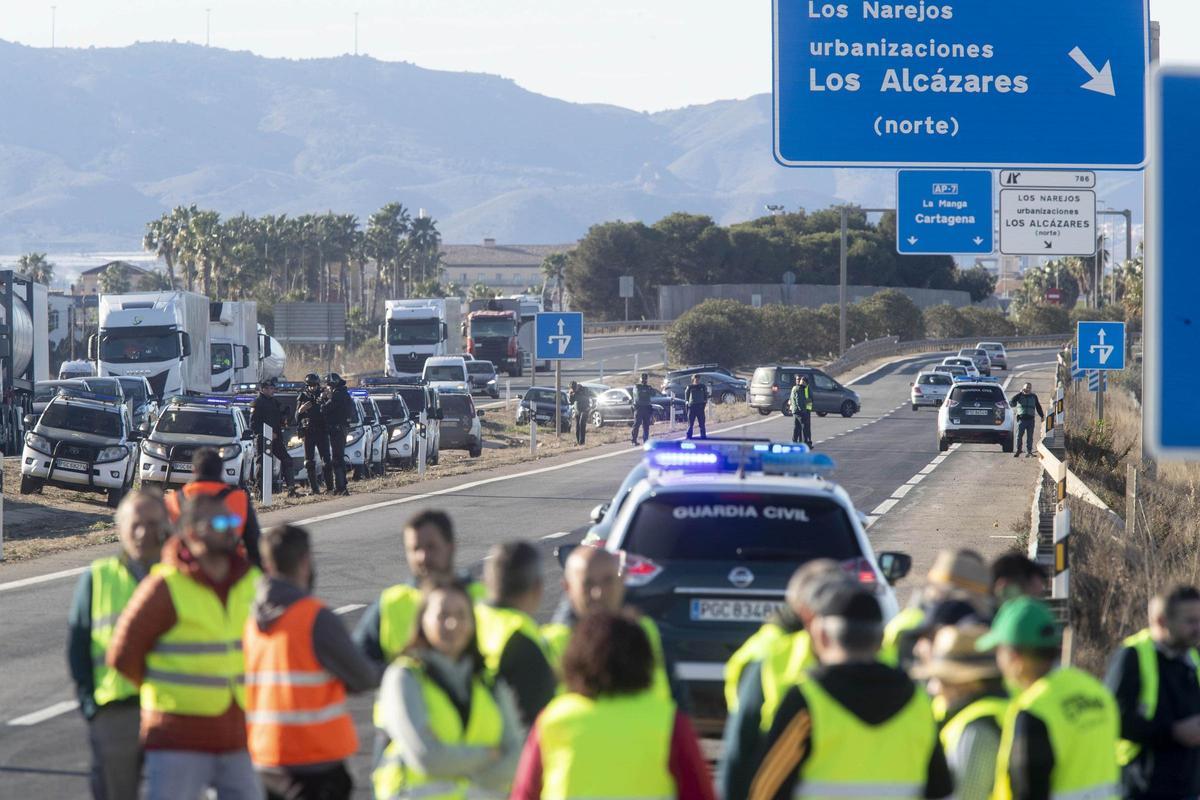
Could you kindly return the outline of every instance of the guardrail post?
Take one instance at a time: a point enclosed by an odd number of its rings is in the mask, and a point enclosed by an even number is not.
[[[511,399],[511,379],[506,379],[505,386],[505,406],[506,411],[510,403]]]
[[[4,525],[3,521],[4,517],[3,480],[3,472],[0,468],[0,562],[4,562]]]
[[[636,352],[634,355],[634,362],[632,378],[634,382],[638,382],[639,364],[639,356]]]
[[[420,411],[418,418],[421,434],[418,438],[417,447],[418,452],[417,461],[417,471],[419,479],[423,479],[426,471],[427,451],[428,446],[427,441],[428,430],[427,423],[427,411]]]
[[[1061,504],[1054,518],[1054,574],[1052,588],[1052,599],[1069,599],[1069,590],[1070,562],[1069,557],[1070,511],[1065,504]]]
[[[1132,538],[1136,533],[1136,526],[1138,510],[1138,473],[1137,466],[1132,462],[1128,462],[1126,466],[1125,529],[1126,536]]]
[[[668,408],[669,428],[669,432],[673,433],[675,429],[675,417],[674,404],[675,396],[673,391],[668,392],[669,401]]]
[[[602,358],[599,362],[599,383],[603,384],[604,378],[604,361]]]
[[[263,443],[265,452],[259,454],[262,466],[261,486],[262,492],[262,503],[265,508],[272,504],[273,486],[273,456],[270,448],[273,441],[273,429],[265,422],[262,427]]]
[[[535,409],[531,408],[529,413],[530,433],[530,451],[531,455],[536,455],[537,443],[537,426]]]

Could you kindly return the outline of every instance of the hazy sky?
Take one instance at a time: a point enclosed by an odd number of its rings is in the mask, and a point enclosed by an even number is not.
[[[56,42],[60,47],[121,46],[137,41],[172,40],[204,43],[207,8],[211,9],[211,45],[277,57],[297,58],[334,56],[354,51],[354,11],[359,11],[359,51],[384,60],[406,60],[428,68],[483,72],[505,76],[534,91],[572,101],[612,103],[640,110],[657,110],[771,91],[770,0],[55,0],[0,0],[0,37],[39,47],[51,42],[51,5],[57,5]],[[1200,0],[1151,0],[1152,17],[1161,21],[1163,61],[1200,63]]]

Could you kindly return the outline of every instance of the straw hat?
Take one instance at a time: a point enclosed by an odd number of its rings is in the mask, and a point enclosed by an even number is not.
[[[988,631],[988,627],[977,625],[963,626],[949,626],[941,628],[934,637],[931,654],[927,662],[913,666],[913,677],[923,680],[934,678],[949,684],[958,684],[1000,678],[1000,671],[993,655],[989,653],[980,653],[977,649],[977,643]]]
[[[927,576],[927,580],[930,585],[949,590],[956,590],[972,594],[990,596],[990,573],[987,565],[979,554],[970,550],[958,550],[944,550],[939,552]]]

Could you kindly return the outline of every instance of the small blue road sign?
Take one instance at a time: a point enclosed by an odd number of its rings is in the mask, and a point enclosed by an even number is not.
[[[536,347],[535,359],[540,361],[545,360],[574,360],[583,358],[583,314],[571,312],[543,312],[536,315],[536,328],[535,333]]]
[[[897,249],[900,254],[988,254],[993,253],[993,196],[992,173],[986,170],[900,170],[897,174]]]
[[[1077,347],[1079,368],[1086,370],[1120,370],[1125,368],[1125,322],[1079,322],[1077,329]]]
[[[1088,382],[1088,390],[1093,393],[1107,390],[1107,372],[1099,370],[1090,370],[1087,372]]]

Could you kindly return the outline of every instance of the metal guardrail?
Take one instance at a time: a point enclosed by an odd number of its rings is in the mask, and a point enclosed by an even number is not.
[[[584,334],[604,334],[626,332],[647,332],[664,331],[672,325],[674,321],[664,320],[634,320],[630,321],[602,322],[584,322]]]
[[[852,346],[840,357],[824,366],[827,372],[835,374],[854,368],[877,358],[949,350],[956,350],[966,346],[973,346],[980,341],[997,341],[1012,349],[1019,349],[1024,346],[1038,346],[1068,342],[1074,337],[1071,333],[1034,336],[982,337],[901,341],[894,336],[871,340]]]

